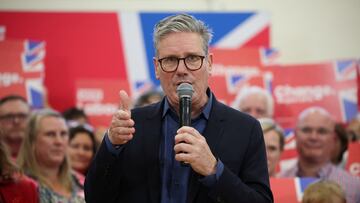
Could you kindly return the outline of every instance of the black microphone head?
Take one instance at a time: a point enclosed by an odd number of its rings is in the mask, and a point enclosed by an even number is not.
[[[177,88],[177,93],[179,97],[180,98],[185,97],[189,97],[191,98],[194,91],[192,85],[188,83],[181,83]]]

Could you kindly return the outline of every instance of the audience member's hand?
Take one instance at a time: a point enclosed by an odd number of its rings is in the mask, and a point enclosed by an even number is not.
[[[120,97],[120,103],[119,110],[113,115],[110,128],[109,129],[109,138],[112,144],[116,145],[123,144],[127,143],[129,141],[133,138],[133,134],[135,131],[134,125],[134,121],[131,118],[131,113],[130,109],[131,101],[127,93],[123,90],[122,89],[119,93]]]
[[[205,139],[195,128],[185,126],[180,128],[177,132],[178,133],[175,137],[175,144],[174,149],[176,154],[174,158],[178,161],[181,161],[190,164],[193,170],[202,175],[205,176],[211,175],[216,173],[216,165],[217,161],[210,149]]]

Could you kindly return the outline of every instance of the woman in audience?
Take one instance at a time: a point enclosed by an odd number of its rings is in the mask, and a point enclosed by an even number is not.
[[[267,158],[269,177],[275,177],[277,172],[276,168],[280,160],[280,158],[284,148],[284,133],[282,129],[273,119],[267,118],[260,118],[259,121],[261,125],[263,131],[265,144],[266,148]]]
[[[67,126],[63,117],[58,112],[48,109],[43,109],[31,114],[27,128],[27,132],[18,159],[19,166],[22,168],[25,173],[37,181],[39,185],[39,195],[41,203],[50,202],[71,202],[73,203],[84,202],[84,196],[83,189],[77,178],[72,174],[66,153],[68,145],[69,135]]]
[[[321,181],[311,184],[305,189],[302,201],[302,203],[346,203],[346,198],[344,193],[340,186],[335,182],[333,181],[325,180],[321,180]]]
[[[84,175],[86,175],[87,170],[90,164],[92,159],[96,152],[96,143],[94,133],[89,129],[81,125],[77,127],[75,127],[70,129],[70,138],[68,152],[70,160],[71,166],[74,170]]]
[[[37,186],[36,182],[21,173],[19,169],[15,166],[13,162],[10,160],[8,152],[4,144],[0,141],[0,203],[15,202],[20,202],[35,203],[39,202],[37,190]]]

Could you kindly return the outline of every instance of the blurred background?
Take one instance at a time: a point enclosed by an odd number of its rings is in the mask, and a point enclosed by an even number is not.
[[[96,129],[100,129],[100,141],[112,115],[118,107],[118,91],[125,88],[135,102],[150,91],[162,91],[155,77],[153,63],[152,30],[155,22],[168,15],[181,12],[187,12],[204,21],[215,32],[210,51],[214,53],[214,67],[210,85],[217,98],[228,105],[238,109],[237,99],[243,89],[254,86],[260,87],[268,92],[274,100],[273,117],[285,130],[285,147],[282,157],[283,165],[294,162],[297,156],[295,148],[293,128],[299,113],[306,108],[313,106],[321,106],[334,115],[337,121],[345,126],[355,119],[359,120],[360,48],[360,0],[305,0],[301,1],[287,0],[268,1],[264,0],[165,0],[4,0],[0,0],[0,97],[15,94],[25,97],[33,109],[51,107],[61,112],[74,107],[78,108],[87,116],[89,124]],[[276,200],[281,200],[282,188],[295,183],[292,178],[289,182],[276,182],[273,188]],[[359,161],[353,174],[359,176]],[[282,199],[283,202],[292,202],[288,199]],[[300,197],[294,197],[296,202]]]

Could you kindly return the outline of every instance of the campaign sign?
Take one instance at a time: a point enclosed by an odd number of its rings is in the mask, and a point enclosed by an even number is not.
[[[133,98],[138,96],[142,92],[152,86],[158,87],[159,82],[156,78],[153,64],[154,50],[152,37],[153,27],[159,20],[174,13],[166,12],[58,12],[38,12],[0,11],[0,25],[6,26],[6,37],[16,37],[41,39],[47,42],[46,71],[45,83],[49,94],[49,101],[51,106],[59,110],[63,110],[75,104],[75,82],[81,78],[126,80],[130,83],[129,93]],[[214,36],[210,46],[225,49],[238,49],[244,47],[270,47],[270,14],[263,12],[192,12],[191,14],[199,19],[204,20],[207,25],[213,29]],[[271,55],[271,52],[267,51],[267,55]]]
[[[44,104],[44,97],[43,99],[44,92],[43,87],[44,69],[45,47],[45,43],[41,41],[20,40],[16,40],[8,40],[0,41],[0,97],[16,94],[25,97],[30,105],[35,108],[41,108]]]
[[[275,102],[275,118],[283,128],[290,128],[294,127],[298,114],[306,108],[313,106],[319,106],[324,108],[330,112],[339,122],[348,122],[356,116],[357,112],[357,92],[358,87],[356,74],[357,61],[353,60],[341,60],[327,63],[308,64],[273,66],[266,67],[265,69],[273,74],[270,84]]]
[[[350,143],[348,147],[348,159],[346,165],[346,170],[349,171],[352,175],[360,177],[360,142],[352,142],[354,143]]]
[[[313,178],[302,178],[297,177],[293,178],[270,178],[270,185],[274,198],[274,202],[279,203],[300,203],[302,200],[303,194],[308,185],[317,181],[319,179]]]
[[[120,102],[119,91],[122,90],[129,91],[129,86],[127,81],[117,80],[100,80],[82,79],[77,81],[76,82],[76,103],[78,108],[83,109],[86,114],[89,118],[90,124],[96,127],[109,126],[111,119],[112,115],[118,110]]]

